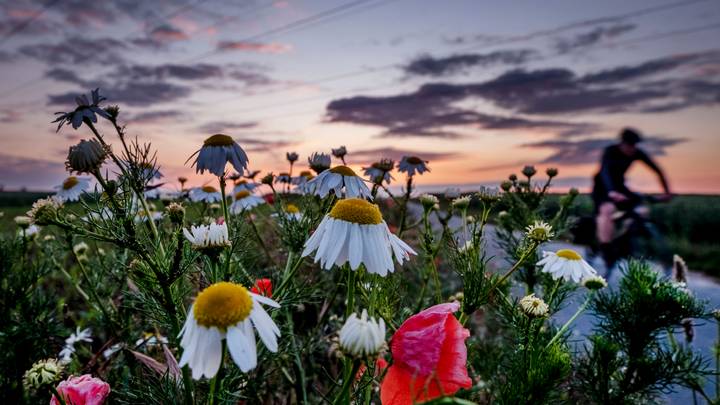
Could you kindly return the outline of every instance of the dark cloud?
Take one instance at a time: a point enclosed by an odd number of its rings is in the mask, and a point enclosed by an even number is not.
[[[525,63],[533,57],[537,55],[537,52],[531,49],[519,49],[515,50],[504,50],[481,54],[476,53],[451,55],[447,57],[438,58],[428,55],[423,55],[415,59],[403,67],[404,72],[409,75],[433,76],[436,77],[454,74],[463,72],[472,67],[486,67],[494,65],[517,65]]]
[[[233,137],[242,147],[246,152],[271,153],[277,155],[279,150],[293,146],[297,143],[292,141],[283,139],[259,139],[248,135],[248,136]]]
[[[446,152],[426,151],[402,149],[398,149],[393,147],[381,147],[377,148],[358,150],[350,150],[347,156],[348,161],[355,164],[368,164],[379,160],[383,158],[392,159],[397,162],[404,156],[417,156],[430,162],[434,161],[450,159],[458,156],[458,152]]]
[[[136,123],[153,123],[162,122],[181,119],[185,114],[177,110],[156,110],[154,111],[147,111],[132,115],[127,119],[131,122]]]
[[[238,130],[254,129],[258,126],[258,122],[249,122],[218,121],[214,121],[203,124],[196,129],[202,133],[212,134],[219,133],[226,133]]]
[[[126,80],[149,79],[161,80],[168,79],[175,79],[188,81],[221,78],[223,75],[223,69],[218,65],[200,63],[191,65],[172,64],[150,65],[137,64],[120,66],[108,76]]]
[[[53,44],[44,42],[22,46],[17,50],[20,55],[38,60],[52,66],[60,64],[76,65],[81,64],[109,65],[114,64],[123,63],[124,59],[120,53],[128,48],[125,42],[112,38],[94,38],[92,39],[80,36],[70,36],[65,38],[61,41]]]
[[[586,75],[582,78],[583,83],[590,84],[612,84],[632,80],[640,79],[664,73],[682,67],[701,67],[716,66],[720,65],[720,51],[716,50],[700,53],[680,54],[667,57],[654,59],[640,64],[629,66],[622,66]]]
[[[63,157],[58,156],[58,161],[55,162],[41,159],[29,158],[0,153],[0,161],[4,162],[0,169],[0,185],[2,185],[7,189],[19,189],[25,187],[34,190],[50,190],[52,186],[60,183],[67,175],[63,161]]]
[[[185,32],[180,29],[169,24],[164,24],[155,28],[150,32],[149,36],[153,39],[160,42],[170,42],[181,41],[189,39],[189,36]]]
[[[132,81],[134,82],[121,83],[115,86],[96,86],[101,88],[101,94],[105,96],[110,104],[125,104],[129,106],[138,106],[143,107],[161,103],[174,102],[191,94],[191,88],[187,86],[163,82],[154,82]],[[77,91],[60,94],[50,95],[48,99],[48,105],[63,106],[67,109],[75,105],[75,97],[84,91]]]
[[[594,164],[599,161],[604,148],[612,144],[617,142],[617,139],[599,139],[569,140],[553,139],[525,144],[524,147],[536,149],[543,149],[550,150],[551,154],[539,163],[548,163],[570,165]],[[665,155],[670,147],[686,142],[688,139],[680,138],[654,137],[646,137],[644,141],[639,146],[648,153],[656,156]]]
[[[220,41],[217,45],[217,49],[223,51],[239,51],[278,54],[288,52],[292,49],[291,45],[279,43],[264,43],[241,41]]]
[[[53,68],[45,72],[45,77],[56,81],[76,84],[83,87],[87,87],[91,84],[89,82],[82,78],[73,70],[62,68]]]
[[[636,24],[621,23],[607,26],[599,26],[590,31],[583,32],[576,35],[571,38],[557,40],[555,47],[558,52],[562,54],[568,53],[585,48],[622,35],[636,29]]]

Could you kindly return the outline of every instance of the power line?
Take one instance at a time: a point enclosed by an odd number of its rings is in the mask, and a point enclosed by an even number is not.
[[[60,0],[51,0],[47,3],[39,10],[30,17],[25,20],[20,22],[9,31],[0,38],[0,47],[11,38],[16,35],[28,28],[32,22],[33,22],[50,8],[56,4]]]

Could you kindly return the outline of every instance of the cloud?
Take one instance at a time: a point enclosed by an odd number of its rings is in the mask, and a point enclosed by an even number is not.
[[[612,84],[632,80],[640,79],[670,71],[682,67],[695,67],[720,66],[720,51],[716,50],[712,50],[701,53],[694,53],[673,55],[668,57],[654,59],[646,62],[635,65],[618,67],[604,70],[584,76],[581,81],[586,84]]]
[[[250,121],[244,122],[222,121],[212,121],[199,126],[197,130],[202,133],[212,134],[221,133],[226,133],[231,132],[235,130],[240,130],[253,129],[257,127],[259,123]]]
[[[277,54],[288,52],[292,50],[292,46],[288,44],[274,43],[262,43],[242,41],[220,41],[217,45],[217,50],[228,51],[242,51]]]
[[[458,152],[447,152],[425,151],[403,149],[399,149],[392,147],[382,147],[377,148],[358,150],[349,150],[347,157],[350,163],[359,164],[367,164],[378,161],[383,158],[395,160],[397,163],[404,156],[417,156],[430,162],[450,159],[458,156]]]
[[[525,63],[537,54],[537,51],[530,49],[518,49],[516,50],[506,50],[498,51],[482,54],[473,53],[469,54],[458,54],[442,58],[438,58],[428,55],[423,55],[413,60],[408,64],[403,67],[404,72],[409,75],[431,76],[435,77],[449,75],[463,72],[472,67],[485,67],[502,64],[511,65],[517,65]]]
[[[636,24],[620,23],[607,26],[600,26],[593,29],[576,35],[571,38],[557,40],[555,46],[556,50],[561,54],[565,54],[591,46],[595,45],[606,40],[614,38],[636,29]]]
[[[169,121],[181,119],[185,114],[177,110],[156,110],[154,111],[147,111],[132,115],[127,120],[133,123],[143,123],[143,124]]]
[[[586,139],[574,141],[568,140],[553,139],[543,141],[524,144],[523,147],[537,149],[545,149],[551,151],[550,155],[542,160],[540,163],[548,163],[570,165],[574,165],[597,164],[605,147],[618,142],[617,139]],[[641,148],[651,155],[657,156],[666,155],[669,148],[688,141],[684,138],[660,137],[646,137],[644,141],[640,144]]]
[[[296,144],[296,142],[282,139],[276,140],[271,140],[255,138],[250,136],[233,137],[242,147],[246,152],[271,153],[277,155],[278,151]]]
[[[54,184],[59,184],[66,175],[64,163],[60,161],[56,162],[40,159],[22,157],[0,153],[0,161],[4,162],[0,169],[0,185],[2,185],[7,189],[18,189],[26,187],[30,189],[41,190],[49,190]]]
[[[223,74],[222,66],[203,63],[189,65],[176,64],[146,65],[142,64],[122,65],[116,68],[116,70],[107,76],[126,80],[147,79],[163,80],[166,79],[175,79],[189,81],[221,78]]]
[[[591,130],[594,126],[588,123],[579,123],[551,120],[536,120],[515,116],[493,115],[453,106],[455,102],[465,99],[469,94],[464,86],[449,84],[425,84],[413,93],[395,96],[377,97],[359,96],[331,101],[326,108],[326,121],[331,122],[342,122],[383,127],[387,129],[380,136],[389,137],[420,136],[453,139],[463,137],[462,133],[456,127],[470,127],[474,129],[507,130],[538,129],[566,131]]]
[[[176,101],[191,94],[191,88],[187,86],[164,82],[140,81],[133,81],[131,82],[123,83],[113,86],[101,86],[101,94],[108,98],[108,103],[112,104],[116,103],[143,107],[163,103]],[[75,97],[83,91],[77,91],[51,95],[48,96],[48,105],[59,105],[69,108],[75,105]]]
[[[161,42],[170,42],[181,41],[189,39],[189,37],[186,33],[179,29],[169,24],[163,24],[153,29],[149,34],[150,37],[155,40]]]
[[[20,55],[38,60],[52,66],[59,64],[77,65],[81,64],[110,65],[124,62],[124,57],[119,53],[126,50],[127,46],[125,42],[110,37],[100,38],[88,38],[80,36],[70,36],[65,38],[61,41],[53,44],[44,42],[22,46],[17,50]]]

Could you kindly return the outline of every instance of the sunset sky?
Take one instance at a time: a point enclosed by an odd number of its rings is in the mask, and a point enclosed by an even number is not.
[[[98,87],[111,104],[118,104],[129,134],[154,143],[166,182],[186,174],[196,186],[212,179],[208,176],[194,176],[186,160],[208,136],[219,132],[231,135],[249,152],[251,169],[286,171],[285,151],[299,152],[303,166],[309,154],[346,144],[352,166],[358,168],[382,157],[397,158],[410,153],[430,161],[431,172],[420,178],[423,185],[495,183],[526,164],[560,168],[559,188],[575,186],[587,191],[601,151],[625,125],[635,127],[647,135],[644,146],[666,170],[674,192],[720,193],[720,2],[716,0],[672,1],[606,1],[353,0],[293,1],[169,0],[149,1],[19,0],[0,3],[0,183],[7,189],[49,189],[66,175],[63,164],[68,146],[91,133],[66,127],[55,133],[54,112],[74,110],[74,97]],[[646,191],[660,191],[654,176],[639,165],[631,171],[631,184]]]

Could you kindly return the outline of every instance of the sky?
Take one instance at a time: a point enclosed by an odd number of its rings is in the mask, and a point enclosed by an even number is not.
[[[55,112],[73,110],[75,97],[98,87],[109,105],[118,104],[129,135],[156,147],[164,181],[175,186],[177,176],[188,176],[192,186],[213,181],[209,175],[196,175],[187,160],[210,134],[223,133],[233,136],[250,156],[250,169],[287,172],[286,151],[297,151],[302,158],[295,170],[304,169],[309,153],[346,145],[349,165],[357,169],[379,159],[416,155],[428,161],[431,171],[418,180],[422,186],[494,184],[528,164],[559,168],[558,190],[573,186],[588,191],[603,147],[613,143],[622,127],[633,126],[645,135],[643,146],[667,173],[673,191],[680,193],[720,193],[720,2],[716,0],[656,1],[590,1],[370,0],[265,1],[197,0],[110,0],[96,3],[82,0],[19,0],[0,3],[0,184],[6,189],[48,190],[67,176],[63,166],[69,145],[92,136],[84,126],[77,130],[52,124]],[[630,186],[647,192],[660,191],[656,177],[638,162],[629,173]],[[100,126],[110,143],[118,143],[110,127]]]

